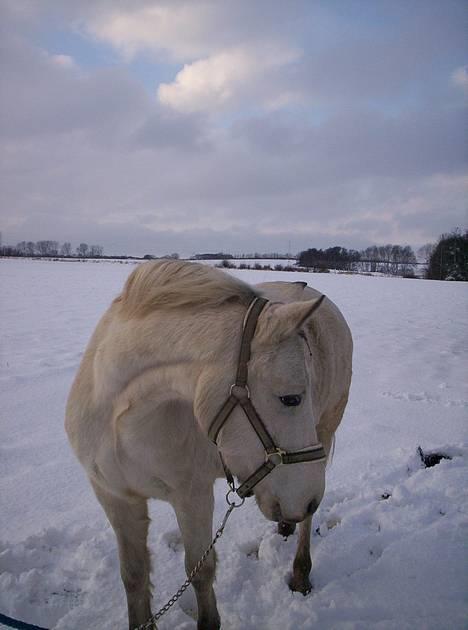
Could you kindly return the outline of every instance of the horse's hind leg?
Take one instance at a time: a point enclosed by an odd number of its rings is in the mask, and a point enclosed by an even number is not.
[[[147,545],[147,537],[149,521],[146,499],[136,498],[126,501],[109,493],[91,481],[96,495],[106,514],[115,532],[118,544],[121,577],[125,588],[127,598],[129,626],[130,630],[147,621],[151,615],[150,601],[151,597],[150,585],[150,560]]]
[[[194,496],[179,498],[173,503],[184,544],[185,552],[185,565],[188,576],[212,540],[213,491],[211,486],[204,491],[200,491]],[[213,585],[216,565],[216,555],[214,549],[212,549],[198,574],[194,578],[192,582],[196,595],[198,607],[198,621],[197,626],[198,630],[218,630],[220,626],[220,618],[218,613]]]
[[[312,516],[310,514],[305,520],[300,523],[299,528],[298,546],[295,558],[293,564],[293,574],[289,582],[289,586],[291,590],[300,592],[305,595],[312,591],[312,586],[309,577],[312,565],[310,550],[310,541]]]

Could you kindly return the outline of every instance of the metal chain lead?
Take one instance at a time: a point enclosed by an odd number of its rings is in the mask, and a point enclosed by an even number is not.
[[[191,583],[201,569],[209,554],[219,539],[222,535],[228,519],[233,510],[243,504],[244,500],[237,504],[229,500],[229,495],[235,490],[231,486],[231,490],[227,493],[226,497],[229,507],[212,541],[202,555],[200,559],[194,567],[188,577],[175,594],[169,599],[167,603],[163,606],[144,623],[134,628],[134,630],[152,630],[156,627],[155,622],[167,612],[179,599]]]

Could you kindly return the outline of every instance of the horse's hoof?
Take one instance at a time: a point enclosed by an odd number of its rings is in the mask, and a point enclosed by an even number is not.
[[[198,619],[197,626],[197,630],[220,630],[221,626],[221,621],[218,612],[213,615],[204,615]]]
[[[292,576],[289,581],[288,585],[291,591],[295,592],[299,592],[306,596],[310,594],[313,588],[309,578],[302,578],[304,577],[298,578]]]

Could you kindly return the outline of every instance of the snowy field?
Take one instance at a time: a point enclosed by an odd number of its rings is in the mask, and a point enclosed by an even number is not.
[[[295,535],[284,541],[249,498],[241,510],[235,511],[218,546],[219,562],[215,587],[224,630],[293,630],[300,629],[378,630],[455,629],[466,627],[468,579],[465,567],[468,530],[467,437],[468,386],[467,343],[468,288],[467,284],[330,274],[234,271],[238,277],[253,283],[269,280],[306,281],[336,302],[349,322],[355,341],[354,374],[350,401],[338,434],[334,461],[328,472],[327,491],[314,520],[313,592],[307,597],[289,592],[286,582],[295,549]],[[65,630],[125,630],[127,606],[120,581],[115,538],[69,446],[63,428],[64,404],[84,347],[98,319],[120,288],[133,265],[60,263],[22,260],[0,260],[2,339],[1,343],[0,542],[0,612],[44,627]],[[154,560],[153,582],[155,586],[153,610],[166,601],[184,580],[183,555],[175,518],[169,505],[153,501],[150,542]],[[194,597],[188,592],[160,622],[160,629],[188,630],[197,627],[191,615]],[[416,452],[419,445],[427,452],[436,451],[452,457],[433,467],[424,468]],[[224,512],[224,482],[216,485],[216,525]]]

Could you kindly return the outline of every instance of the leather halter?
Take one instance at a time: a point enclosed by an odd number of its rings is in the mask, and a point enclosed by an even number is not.
[[[236,380],[231,386],[229,396],[213,420],[208,431],[208,436],[217,446],[217,438],[220,431],[236,406],[240,405],[262,444],[265,451],[265,462],[255,470],[253,474],[236,489],[237,495],[242,499],[251,495],[254,487],[278,465],[306,462],[318,462],[325,461],[327,457],[324,449],[321,443],[293,452],[288,452],[276,445],[252,403],[247,383],[248,377],[248,364],[251,353],[251,343],[254,336],[257,323],[260,314],[268,302],[266,298],[256,297],[251,302],[244,321],[242,338],[237,370]],[[233,489],[234,487],[233,477],[221,458],[228,482]],[[319,307],[325,296],[323,296],[318,300],[315,308]]]

